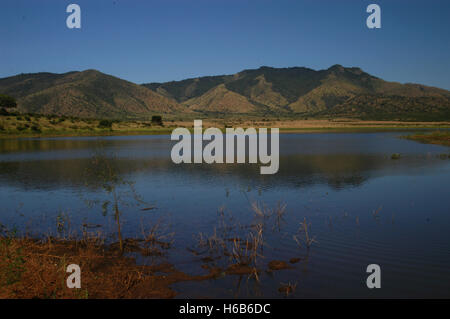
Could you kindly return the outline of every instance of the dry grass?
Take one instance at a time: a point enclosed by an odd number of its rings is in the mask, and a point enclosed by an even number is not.
[[[265,241],[265,233],[269,222],[275,225],[272,229],[279,228],[286,210],[286,205],[279,203],[272,209],[263,204],[253,203],[254,218],[250,225],[241,225],[223,208],[219,209],[217,225],[210,234],[200,233],[193,248],[188,248],[202,263],[200,267],[208,271],[202,276],[192,276],[177,270],[174,265],[167,263],[165,256],[173,246],[174,233],[169,231],[169,227],[161,218],[150,225],[145,225],[141,221],[141,236],[137,238],[126,238],[109,244],[104,238],[108,238],[97,226],[85,223],[81,228],[81,234],[74,231],[68,215],[61,211],[56,220],[56,237],[49,235],[44,239],[37,240],[30,237],[19,238],[12,232],[0,228],[0,298],[173,298],[177,293],[169,287],[175,282],[205,280],[230,275],[238,276],[259,286],[262,273],[294,268],[286,262],[277,260],[265,262],[264,250],[270,248]],[[82,289],[70,289],[66,287],[67,274],[65,270],[68,264],[79,264],[82,272]],[[308,225],[304,219],[301,230],[305,237],[304,241],[308,247],[316,240],[309,235]],[[295,289],[295,285],[288,284],[285,292],[290,295]],[[145,265],[136,265],[136,257],[144,258]],[[291,264],[301,260],[293,258]]]
[[[143,247],[140,252],[145,256],[150,256],[154,255],[158,256],[162,256],[163,254],[162,250],[167,250],[172,247],[173,242],[174,232],[169,232],[167,224],[165,224],[161,218],[157,222],[151,225],[147,230],[141,221],[141,229],[143,240]]]
[[[380,216],[379,214],[381,211],[383,207],[381,206],[379,206],[378,209],[374,210],[372,213],[372,214],[374,218],[378,218]]]
[[[418,141],[424,143],[438,144],[439,145],[450,146],[450,132],[448,131],[436,131],[436,132],[421,134],[417,134],[406,136],[405,138],[412,140]]]
[[[278,202],[276,206],[272,209],[263,203],[255,202],[251,202],[251,206],[257,220],[257,222],[262,222],[264,225],[268,221],[273,221],[273,230],[281,231],[281,227],[284,220],[284,216],[286,212],[286,204]]]
[[[289,282],[287,283],[281,283],[279,289],[278,287],[278,291],[287,297],[295,292],[297,286],[297,282],[293,284],[294,283]]]
[[[193,120],[199,116],[184,115],[182,120],[168,115],[164,127],[153,124],[148,120],[131,120],[115,121],[112,125],[111,129],[98,127],[100,120],[94,119],[84,119],[38,115],[10,115],[8,116],[0,116],[0,137],[29,136],[82,136],[115,135],[162,134],[167,134],[177,127],[193,128]],[[450,122],[412,122],[390,121],[365,121],[345,118],[327,119],[313,119],[269,118],[240,116],[225,118],[209,118],[203,119],[203,128],[214,127],[220,128],[229,127],[276,127],[285,132],[299,132],[323,130],[376,129],[429,128],[450,128]]]
[[[252,202],[251,207],[254,214],[254,219],[252,223],[248,225],[242,225],[235,222],[233,217],[222,208],[218,212],[218,227],[214,227],[212,233],[208,235],[201,232],[196,238],[196,245],[188,250],[196,256],[202,256],[201,260],[206,263],[203,267],[210,270],[215,269],[217,273],[222,272],[229,275],[247,276],[248,279],[253,278],[258,282],[261,280],[260,275],[261,269],[265,268],[263,261],[265,258],[264,251],[267,244],[265,240],[265,230],[268,225],[273,225],[272,229],[280,229],[286,209],[286,205],[278,203],[273,209],[262,203]],[[284,269],[293,268],[284,262],[276,261],[272,261],[268,263],[268,272]]]
[[[61,240],[41,241],[25,238],[0,237],[0,298],[115,298],[172,298],[177,294],[169,287],[174,283],[183,281],[202,280],[213,278],[214,274],[209,274],[202,276],[191,276],[177,270],[171,264],[165,263],[150,266],[142,265],[137,265],[134,258],[122,256],[117,247],[105,245],[91,237],[82,241],[65,241]],[[78,264],[81,269],[81,289],[69,289],[66,285],[67,274],[66,267],[70,264]]]
[[[112,128],[99,126],[101,120],[93,119],[84,119],[38,115],[10,115],[8,116],[0,116],[0,137],[31,136],[86,136],[109,135],[147,134],[157,134],[170,132],[171,129],[150,123],[152,121],[140,120],[116,121],[112,123]]]
[[[310,237],[309,232],[310,223],[307,222],[305,217],[304,220],[300,223],[300,227],[298,231],[298,235],[294,235],[293,237],[294,241],[298,244],[299,247],[302,247],[302,241],[304,245],[305,244],[308,249],[309,249],[314,242],[318,243],[317,242],[314,237]],[[299,239],[299,234],[303,234],[303,239]]]

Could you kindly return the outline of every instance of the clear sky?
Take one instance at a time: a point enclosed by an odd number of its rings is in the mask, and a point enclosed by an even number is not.
[[[264,0],[77,0],[0,0],[0,77],[43,71],[60,73],[75,70],[95,69],[136,83],[169,81],[205,75],[231,74],[246,69],[257,68],[263,65],[277,67],[304,66],[316,69],[323,69],[335,64],[360,67],[367,72],[389,81],[414,82],[450,89],[450,0],[417,1],[413,0],[310,0],[306,1]],[[81,6],[82,28],[78,30],[66,28],[66,8],[71,2]],[[371,3],[379,4],[381,9],[382,29],[371,29],[366,28],[366,6]]]

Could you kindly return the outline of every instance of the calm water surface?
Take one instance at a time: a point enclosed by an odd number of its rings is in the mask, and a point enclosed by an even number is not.
[[[82,224],[100,224],[99,230],[106,234],[114,234],[115,228],[112,216],[102,210],[101,203],[109,199],[90,170],[93,156],[101,150],[114,165],[121,179],[133,182],[135,191],[146,204],[137,204],[127,190],[123,188],[122,219],[125,237],[139,237],[144,229],[159,222],[162,232],[173,233],[173,246],[165,258],[182,270],[194,274],[203,274],[200,258],[186,248],[196,248],[198,233],[210,234],[221,229],[220,211],[224,212],[228,224],[237,227],[235,235],[245,233],[245,226],[256,222],[250,203],[257,202],[270,208],[286,203],[285,215],[279,223],[268,221],[264,226],[264,256],[259,262],[263,270],[271,260],[301,259],[292,269],[262,274],[259,283],[252,279],[229,276],[210,281],[175,284],[174,288],[181,292],[180,297],[280,297],[278,289],[281,283],[298,284],[293,297],[450,297],[450,159],[441,155],[450,153],[449,147],[423,144],[398,138],[406,133],[384,132],[380,133],[337,133],[285,134],[280,136],[280,169],[276,175],[259,175],[259,165],[239,165],[173,164],[170,159],[171,142],[169,136],[91,137],[0,140],[0,224],[36,235],[55,234],[57,217],[68,216],[71,229],[79,230]],[[317,240],[309,250],[298,246],[293,238],[304,218],[310,223],[309,232]],[[380,264],[382,271],[382,289],[370,290],[366,287],[366,266],[373,263]],[[401,153],[401,159],[391,160],[392,153]],[[147,206],[156,206],[153,210],[142,211]]]

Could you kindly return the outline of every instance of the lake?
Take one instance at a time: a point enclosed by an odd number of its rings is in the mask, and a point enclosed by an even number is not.
[[[153,229],[161,239],[172,241],[172,246],[162,258],[174,264],[178,269],[194,274],[206,273],[201,264],[227,263],[229,258],[204,247],[204,239],[214,235],[231,242],[233,238],[244,239],[254,235],[255,225],[262,225],[263,241],[261,253],[256,262],[262,269],[258,279],[232,275],[208,281],[178,283],[173,286],[179,297],[282,297],[278,289],[282,284],[296,285],[292,298],[366,298],[450,297],[450,147],[425,144],[398,138],[406,132],[322,133],[280,134],[280,168],[276,175],[259,175],[260,164],[173,164],[169,156],[173,143],[168,135],[112,137],[78,137],[0,140],[0,223],[23,234],[38,236],[56,235],[67,232],[98,231],[114,242],[116,226],[111,211],[111,196],[107,194],[101,180],[92,170],[93,158],[101,156],[110,162],[119,180],[129,182],[119,186],[121,217],[124,237],[134,238]],[[378,264],[381,268],[381,289],[368,289],[366,284],[368,264]],[[267,271],[267,264],[273,260],[287,261],[291,269]],[[300,230],[302,221],[308,225],[308,235],[316,240],[307,248],[305,231]],[[258,216],[252,206],[260,207],[265,216]],[[155,256],[138,260],[143,263],[154,262]],[[399,160],[390,158],[393,153],[401,153]],[[298,258],[299,262],[289,263],[293,258]],[[216,261],[205,261],[205,257],[210,257]]]

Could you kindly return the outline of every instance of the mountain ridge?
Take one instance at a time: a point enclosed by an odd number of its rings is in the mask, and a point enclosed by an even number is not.
[[[60,74],[46,73],[22,74],[12,77],[0,79],[0,91],[13,96],[18,100],[18,109],[23,112],[63,115],[82,117],[106,117],[137,116],[155,112],[169,113],[182,110],[180,105],[163,96],[134,83],[105,74],[93,69],[82,71],[74,71]]]
[[[389,119],[412,120],[416,119],[443,120],[450,120],[450,92],[443,89],[412,83],[389,82],[365,72],[360,67],[346,67],[336,64],[327,69],[315,70],[303,67],[276,68],[265,66],[255,69],[246,69],[234,74],[200,77],[161,83],[153,82],[139,85],[95,70],[75,71],[59,74],[45,72],[25,74],[0,79],[0,93],[11,95],[17,99],[19,111],[85,117],[140,117],[155,114],[197,113],[204,115],[220,113],[298,116],[345,117],[355,117],[365,119]]]

